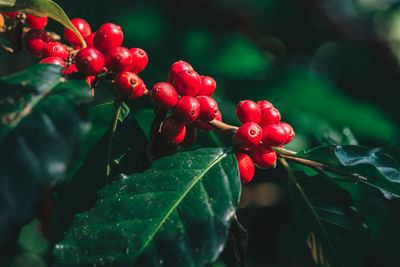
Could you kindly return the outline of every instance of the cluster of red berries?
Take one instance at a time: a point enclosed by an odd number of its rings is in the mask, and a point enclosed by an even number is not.
[[[289,143],[295,135],[293,128],[289,124],[280,121],[281,116],[278,110],[268,101],[260,101],[256,103],[250,100],[243,100],[237,105],[236,112],[237,118],[243,124],[237,131],[235,135],[235,143],[241,151],[236,153],[236,157],[238,161],[240,176],[243,183],[247,183],[252,180],[254,173],[254,166],[265,169],[271,168],[275,163],[277,159],[276,152],[271,148],[274,146],[282,146]]]

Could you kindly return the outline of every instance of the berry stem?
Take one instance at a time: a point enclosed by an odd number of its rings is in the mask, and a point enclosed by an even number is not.
[[[207,124],[216,129],[225,133],[229,135],[233,135],[237,130],[239,127],[234,126],[214,119],[214,120],[207,122]]]
[[[111,153],[113,141],[114,134],[115,134],[118,123],[119,118],[122,105],[123,102],[119,100],[115,100],[114,104],[115,106],[115,111],[112,123],[112,127],[110,128],[110,132],[108,145],[107,152],[107,158],[106,165],[107,163],[106,178],[106,184],[110,183],[109,182],[109,177],[111,169],[110,168],[110,164]]]

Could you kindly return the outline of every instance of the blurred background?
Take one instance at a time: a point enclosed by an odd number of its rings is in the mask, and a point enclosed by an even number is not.
[[[358,144],[371,147],[381,147],[398,160],[400,155],[398,147],[400,114],[400,0],[186,0],[107,1],[103,0],[89,1],[57,1],[71,18],[79,17],[88,20],[94,32],[102,23],[111,22],[121,25],[125,36],[124,47],[141,47],[149,54],[149,65],[140,75],[149,88],[157,82],[166,80],[169,67],[176,60],[184,60],[190,63],[198,73],[214,77],[218,84],[215,97],[220,107],[224,121],[238,125],[235,114],[236,103],[242,99],[269,100],[280,110],[283,120],[292,124],[297,135],[288,148],[298,151],[324,143],[333,144]],[[312,266],[311,257],[304,242],[290,229],[290,208],[284,171],[279,169],[275,171],[258,171],[254,183],[244,187],[241,205],[238,213],[239,219],[248,230],[250,236],[248,266]],[[399,237],[400,203],[395,201],[389,203],[378,197],[368,195],[361,187],[349,184],[348,188],[358,209],[364,214],[371,231],[371,238],[366,266],[397,266],[400,261]],[[1,61],[8,63],[0,65],[0,75],[6,75],[23,69],[37,61],[25,52],[13,57],[0,52]],[[229,245],[215,266],[237,266]],[[145,117],[151,110],[144,109],[138,112],[139,123],[146,126]],[[63,28],[52,20],[47,30],[63,33]]]

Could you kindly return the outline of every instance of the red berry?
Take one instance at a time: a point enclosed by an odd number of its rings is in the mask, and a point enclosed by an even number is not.
[[[256,165],[260,168],[271,168],[275,163],[277,159],[277,157],[276,153],[270,146],[263,144],[259,144],[258,146],[251,150],[251,157]]]
[[[240,176],[242,183],[247,183],[251,181],[253,179],[254,175],[254,163],[252,159],[247,154],[243,153],[235,153],[236,159],[237,159]]]
[[[295,135],[295,133],[293,129],[289,124],[284,122],[280,122],[278,125],[282,126],[286,131],[288,135],[287,139],[286,140],[283,144],[288,144],[292,139]]]
[[[16,18],[18,14],[18,12],[4,12],[4,14],[8,17],[12,19]]]
[[[200,105],[200,110],[199,119],[205,121],[209,121],[213,120],[217,116],[218,112],[219,111],[217,102],[212,98],[208,96],[197,96],[196,98]]]
[[[261,112],[265,109],[273,107],[272,103],[268,102],[270,101],[263,100],[262,101],[258,101],[257,104],[259,107]]]
[[[94,47],[94,39],[95,33],[96,32],[92,33],[88,36],[85,38],[85,41],[87,45],[87,47]]]
[[[88,37],[91,33],[91,28],[89,24],[83,19],[77,18],[75,18],[71,20],[72,23],[84,39]],[[71,45],[80,47],[81,43],[77,35],[71,30],[67,28],[65,28],[64,32],[64,36],[68,43],[72,44]]]
[[[163,123],[161,127],[161,131],[160,133],[165,142],[166,142],[171,145],[176,145],[180,143],[184,140],[186,133],[186,128],[185,123],[179,120],[174,116],[169,116]]]
[[[180,95],[185,95],[196,96],[200,90],[201,82],[200,75],[199,77],[198,73],[191,69],[186,69],[188,70],[183,70],[175,75],[174,81],[173,84],[177,91]]]
[[[86,76],[85,80],[87,84],[91,87],[92,87],[92,84],[95,78],[95,76],[91,75],[87,76]]]
[[[186,125],[186,132],[184,140],[179,144],[182,147],[188,147],[192,146],[195,142],[197,137],[197,132],[194,126],[190,124],[188,125]]]
[[[268,108],[263,110],[261,113],[261,119],[259,124],[263,127],[264,126],[270,124],[276,124],[280,122],[281,116],[278,110],[277,109],[272,107],[273,108]]]
[[[210,77],[206,76],[200,76],[201,80],[201,86],[199,91],[198,94],[199,95],[211,96],[214,92],[216,89],[216,83],[214,79]]]
[[[259,123],[261,118],[261,113],[260,109],[257,104],[253,101],[249,100],[243,100],[245,101],[240,101],[236,109],[236,115],[238,119],[241,123],[252,122]]]
[[[121,27],[117,25],[111,23],[107,23],[100,26],[100,27],[97,31],[94,37],[94,46],[98,49],[104,53],[105,53],[112,48],[115,47],[121,46],[121,45],[123,41],[123,33]]]
[[[48,21],[48,17],[37,17],[31,14],[27,14],[26,17],[26,21],[28,25],[31,29],[42,29],[46,26]]]
[[[181,119],[183,121],[189,123],[194,121],[199,117],[200,111],[200,103],[194,97],[190,96],[184,96],[180,99],[179,99],[175,107],[174,112],[175,113],[177,118]]]
[[[208,131],[212,131],[214,128],[210,126],[205,123],[200,121],[201,120],[196,120],[194,123],[195,127],[201,130]],[[217,115],[214,120],[221,121],[222,121],[222,115],[220,111],[218,111]]]
[[[174,81],[176,75],[183,70],[187,70],[189,69],[193,70],[192,66],[188,63],[180,60],[180,61],[175,62],[171,67],[168,74],[168,80],[172,85]]]
[[[101,52],[95,48],[88,47],[81,50],[76,54],[75,59],[75,63],[80,73],[81,73],[87,76],[88,75],[95,75],[99,73],[100,73],[104,66],[104,58]]]
[[[4,16],[0,13],[0,28],[2,28],[4,26],[5,22]]]
[[[261,142],[263,135],[263,131],[261,127],[256,123],[252,122],[248,122],[244,124],[237,130],[237,131],[235,135],[235,143],[239,146],[245,149],[251,148],[256,146]]]
[[[129,70],[135,73],[138,73],[145,69],[145,66],[146,68],[148,62],[148,58],[147,53],[143,50],[139,48],[132,48],[129,50],[132,56],[132,63],[129,68]]]
[[[57,42],[48,42],[43,48],[41,54],[42,58],[51,57],[57,57],[67,60],[69,55],[67,48],[61,43]]]
[[[284,127],[283,127],[279,124],[268,124],[261,129],[263,129],[263,133],[262,142],[267,145],[272,146],[278,146],[284,144],[284,143],[288,138],[288,134]]]
[[[69,66],[63,71],[64,76],[65,75],[69,75],[75,72],[78,72],[78,70],[75,64],[73,64]]]
[[[43,48],[50,39],[46,32],[42,30],[36,29],[30,29],[24,36],[24,45],[28,52],[29,52],[33,55],[39,57],[41,54]]]
[[[46,58],[45,58],[38,63],[41,64],[46,64],[44,63],[51,64],[59,65],[61,66],[66,67],[66,64],[64,60],[58,57],[48,57]]]
[[[118,92],[122,97],[126,97],[130,99],[136,99],[142,96],[144,91],[146,87],[143,81],[135,74],[131,72],[127,71],[122,71],[117,74],[115,78],[115,86]]]
[[[119,47],[114,47],[109,50],[108,51],[105,55],[104,57],[105,61],[105,66],[109,68],[113,72],[117,73],[125,69],[130,66],[132,62],[132,58],[131,54],[127,48],[118,46]]]
[[[168,83],[166,82],[161,82],[154,85],[151,91],[151,95],[153,102],[157,105],[161,107],[168,108],[172,108],[177,104],[178,100],[178,95],[174,87]]]

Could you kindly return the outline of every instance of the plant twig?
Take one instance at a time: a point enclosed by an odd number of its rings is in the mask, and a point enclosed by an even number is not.
[[[109,182],[110,168],[110,161],[112,150],[113,138],[117,128],[119,117],[123,101],[117,100],[114,102],[115,106],[115,110],[114,117],[112,122],[112,126],[110,129],[109,139],[107,151],[107,158],[106,165],[107,163],[106,178],[106,184],[110,183]]]

